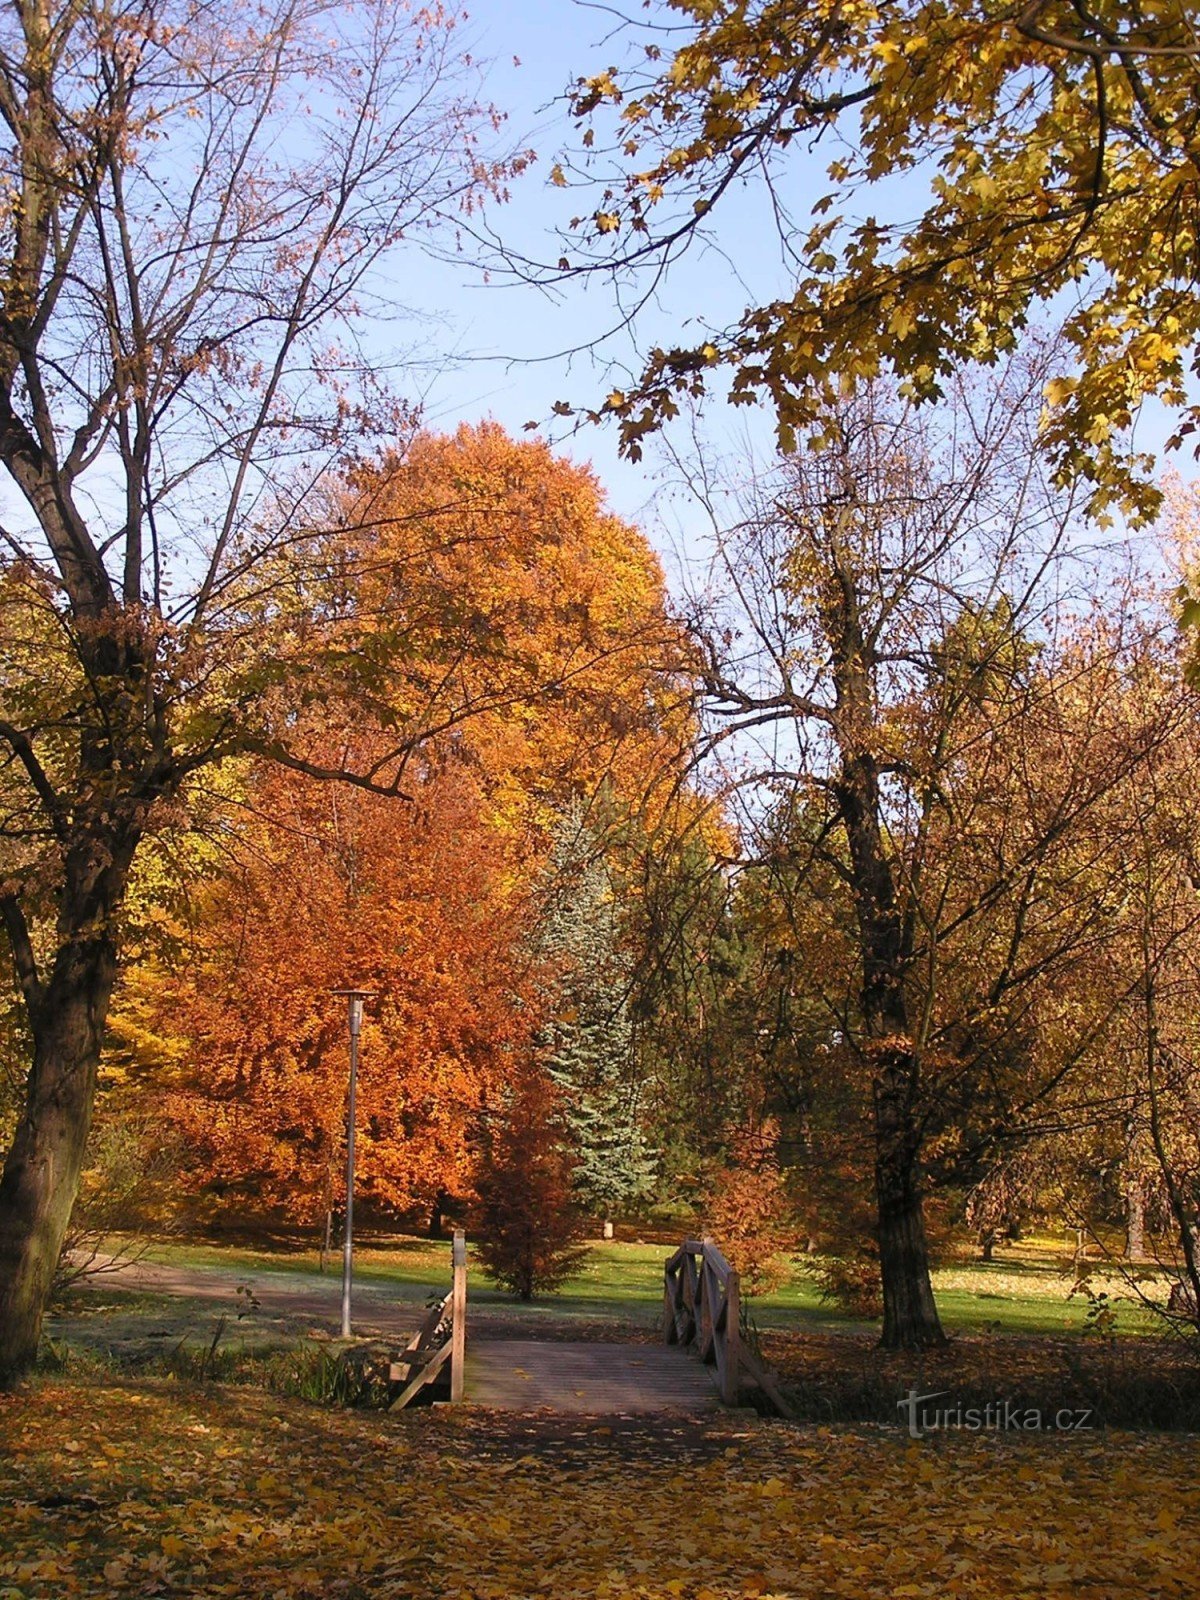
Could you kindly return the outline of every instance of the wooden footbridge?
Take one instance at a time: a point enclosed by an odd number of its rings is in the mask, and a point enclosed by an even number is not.
[[[662,1344],[649,1344],[513,1339],[467,1339],[467,1261],[465,1237],[461,1231],[454,1234],[451,1288],[391,1365],[391,1379],[399,1388],[392,1407],[405,1406],[429,1385],[440,1381],[451,1403],[467,1402],[510,1412],[539,1410],[618,1415],[668,1411],[692,1413],[738,1404],[755,1388],[784,1416],[790,1411],[775,1377],[742,1340],[738,1275],[711,1239],[686,1239],[665,1263]]]

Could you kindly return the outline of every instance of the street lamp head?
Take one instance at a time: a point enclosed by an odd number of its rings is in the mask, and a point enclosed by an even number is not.
[[[361,1030],[363,1011],[363,1003],[366,998],[374,998],[378,991],[366,991],[358,989],[334,989],[331,993],[338,996],[345,996],[348,1001],[349,1028],[351,1035],[357,1037]]]

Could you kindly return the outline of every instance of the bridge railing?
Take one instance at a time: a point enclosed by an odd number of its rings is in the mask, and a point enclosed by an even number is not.
[[[422,1325],[390,1366],[390,1381],[404,1385],[401,1391],[391,1403],[390,1408],[403,1408],[424,1387],[435,1379],[446,1364],[450,1362],[450,1402],[456,1404],[462,1402],[464,1389],[467,1300],[467,1265],[465,1233],[458,1229],[453,1236],[451,1289],[431,1306]]]
[[[711,1239],[686,1239],[666,1262],[664,1280],[663,1334],[667,1343],[693,1347],[702,1361],[716,1365],[719,1391],[724,1404],[737,1405],[740,1385],[740,1294],[738,1274]]]
[[[737,1406],[743,1382],[755,1383],[784,1418],[795,1414],[774,1372],[742,1341],[739,1275],[714,1242],[706,1237],[685,1240],[666,1262],[664,1276],[663,1335],[666,1342],[689,1348],[704,1362],[715,1365],[722,1403]]]

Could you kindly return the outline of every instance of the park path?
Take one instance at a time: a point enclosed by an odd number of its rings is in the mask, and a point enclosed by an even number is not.
[[[144,1260],[126,1261],[87,1280],[87,1287],[101,1298],[108,1286],[193,1301],[215,1302],[221,1310],[234,1314],[245,1309],[237,1294],[242,1285],[252,1290],[257,1313],[335,1334],[340,1320],[340,1273],[333,1272],[320,1279],[308,1273],[219,1266],[179,1266]],[[366,1335],[409,1333],[423,1310],[423,1290],[413,1285],[406,1296],[401,1288],[355,1283],[355,1321]]]
[[[334,1337],[340,1322],[340,1268],[320,1278],[310,1272],[217,1265],[176,1265],[142,1259],[123,1262],[84,1281],[84,1286],[101,1300],[108,1287],[176,1298],[182,1303],[211,1302],[214,1310],[235,1315],[245,1307],[237,1292],[241,1284],[251,1289],[257,1303],[255,1320],[277,1320],[286,1331],[322,1330]],[[657,1315],[647,1311],[644,1321],[628,1311],[618,1320],[598,1312],[565,1307],[546,1301],[527,1306],[471,1299],[470,1329],[488,1340],[533,1336],[555,1340],[567,1338],[627,1342],[658,1338]],[[433,1273],[429,1285],[356,1279],[354,1290],[354,1323],[356,1334],[364,1338],[410,1334],[422,1319],[430,1290],[441,1287]]]
[[[546,1408],[557,1412],[620,1416],[663,1412],[693,1415],[717,1409],[718,1396],[708,1370],[676,1347],[559,1340],[468,1340],[465,1376],[465,1398],[471,1403],[504,1411],[528,1411]]]
[[[719,1401],[710,1371],[678,1348],[657,1343],[657,1325],[594,1319],[549,1306],[519,1308],[471,1303],[467,1348],[465,1399],[471,1404],[507,1412],[547,1411],[608,1417],[659,1414],[698,1416],[716,1409]],[[340,1282],[336,1273],[314,1281],[311,1274],[208,1266],[181,1266],[143,1260],[125,1263],[89,1281],[89,1289],[101,1300],[108,1285],[178,1301],[178,1314],[167,1318],[161,1305],[131,1314],[124,1335],[133,1343],[167,1346],[193,1327],[206,1337],[212,1314],[227,1314],[231,1322],[244,1305],[238,1285],[252,1289],[256,1307],[239,1332],[249,1338],[311,1334],[333,1338],[340,1317]],[[355,1331],[361,1337],[403,1342],[413,1333],[426,1309],[419,1286],[382,1286],[367,1282],[355,1285]],[[212,1307],[197,1322],[199,1305]]]

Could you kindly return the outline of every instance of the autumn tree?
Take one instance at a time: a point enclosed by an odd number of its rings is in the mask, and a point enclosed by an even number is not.
[[[476,144],[486,115],[475,103],[449,14],[389,4],[280,0],[241,23],[216,6],[175,3],[54,7],[20,0],[0,26],[0,104],[5,192],[0,229],[0,459],[13,492],[5,529],[2,689],[4,869],[0,910],[33,1049],[21,1110],[0,1183],[0,1382],[33,1360],[44,1302],[79,1181],[104,1030],[119,962],[119,920],[132,865],[144,840],[202,768],[247,745],[287,755],[287,724],[262,722],[268,686],[311,658],[317,638],[264,626],[287,609],[276,558],[306,550],[306,487],[353,440],[396,437],[408,415],[371,372],[356,344],[355,316],[364,303],[385,299],[399,245],[439,247],[443,225],[504,179]],[[412,706],[394,728],[393,752],[413,748],[426,724]],[[373,781],[388,788],[396,767],[383,760]]]
[[[644,269],[656,279],[691,245],[714,239],[740,263],[739,238],[725,216],[748,187],[765,201],[760,227],[742,230],[761,258],[761,228],[779,230],[780,287],[727,327],[707,325],[693,342],[654,347],[634,383],[605,402],[630,451],[690,396],[727,377],[733,401],[770,400],[785,449],[802,430],[821,429],[830,398],[890,370],[922,399],[946,392],[946,378],[965,362],[992,362],[1011,349],[1039,304],[1064,317],[1067,345],[1051,383],[1045,437],[1060,471],[1092,479],[1097,504],[1114,497],[1144,513],[1157,498],[1143,477],[1148,461],[1128,454],[1121,438],[1142,398],[1154,394],[1183,411],[1182,434],[1194,430],[1198,408],[1186,390],[1200,335],[1194,238],[1200,130],[1194,87],[1200,58],[1194,8],[1180,0],[1155,5],[1026,3],[946,5],[925,0],[847,7],[824,0],[675,0],[662,12],[672,27],[629,25],[638,59],[579,80],[573,106],[586,128],[583,151],[553,174],[586,196],[573,250],[551,275]]]
[[[375,992],[362,1035],[357,1162],[363,1195],[390,1213],[432,1212],[472,1193],[474,1121],[483,1105],[526,1067],[532,1016],[520,948],[524,931],[523,896],[513,884],[503,843],[484,820],[477,786],[452,755],[439,764],[429,752],[420,779],[410,771],[406,800],[323,782],[278,767],[261,770],[247,788],[248,813],[228,839],[229,867],[193,889],[195,925],[175,975],[165,980],[149,975],[161,1030],[172,1035],[174,1063],[150,1068],[172,1123],[187,1136],[189,1182],[217,1200],[305,1224],[326,1216],[341,1199],[346,1083],[344,1020],[329,991],[353,984]],[[371,745],[361,731],[346,729],[336,742],[326,725],[328,760],[368,765]]]
[[[1189,716],[1114,795],[1095,822],[1111,858],[1111,890],[1106,897],[1106,931],[1076,986],[1076,1017],[1104,1009],[1105,1029],[1074,1098],[1087,1110],[1077,1121],[1088,1137],[1090,1158],[1080,1176],[1063,1184],[1081,1225],[1093,1234],[1103,1222],[1126,1221],[1126,1256],[1158,1255],[1179,1280],[1194,1307],[1200,1282],[1200,1239],[1196,1224],[1200,1177],[1200,1037],[1196,1022],[1200,1000],[1200,841],[1194,802],[1198,772],[1194,727]],[[1175,699],[1195,710],[1180,643],[1176,642],[1125,691],[1129,697]],[[1114,1015],[1097,998],[1117,994],[1122,1002]]]
[[[532,824],[546,834],[577,795],[591,799],[603,785],[617,805],[652,818],[662,809],[691,747],[693,666],[684,632],[669,612],[661,564],[642,532],[611,512],[593,470],[554,453],[541,439],[515,440],[495,423],[459,427],[452,435],[421,434],[401,453],[389,452],[357,469],[330,508],[329,576],[342,587],[344,608],[372,654],[402,649],[407,661],[405,684],[390,680],[376,710],[387,721],[434,701],[479,772],[499,824],[515,833]]]
[[[530,1042],[532,1028],[558,1028],[558,1048],[590,1063],[569,1105],[592,1129],[579,1143],[590,1196],[607,1209],[643,1181],[618,914],[610,891],[576,900],[577,876],[552,859],[562,806],[579,818],[598,787],[619,815],[654,815],[675,777],[690,721],[682,635],[666,614],[661,574],[641,532],[607,513],[593,474],[490,424],[444,436],[427,435],[323,488],[328,524],[300,575],[284,573],[303,598],[291,611],[298,630],[319,607],[326,636],[357,641],[353,685],[339,694],[338,661],[326,661],[319,705],[301,676],[270,690],[271,715],[308,771],[257,764],[226,799],[213,795],[225,851],[193,886],[193,936],[176,959],[182,983],[150,970],[131,975],[114,1020],[127,1032],[139,1012],[172,1040],[159,1059],[196,1153],[194,1175],[209,1195],[251,1196],[299,1221],[327,1211],[335,1193],[345,1070],[340,1024],[326,991],[355,981],[380,990],[362,1090],[366,1112],[359,1164],[365,1191],[394,1213],[467,1198],[474,1175],[473,1117],[546,1041]],[[394,768],[397,795],[329,789],[312,772],[369,772],[419,706],[445,722]],[[526,885],[541,881],[547,905],[569,904],[594,944],[550,955],[525,914]],[[589,830],[588,883],[606,884],[602,831]],[[382,660],[368,694],[359,680]]]
[[[779,1125],[769,1118],[762,1126],[733,1129],[727,1159],[710,1165],[704,1175],[701,1209],[704,1226],[736,1267],[744,1293],[753,1297],[777,1288],[783,1276],[783,1257],[793,1243],[795,1230],[779,1158]]]
[[[728,738],[766,737],[756,775],[802,821],[795,848],[840,884],[854,938],[856,984],[843,1003],[840,1031],[859,1065],[873,1129],[874,1196],[884,1304],[883,1342],[892,1347],[935,1343],[942,1336],[930,1285],[924,1204],[933,1135],[957,1126],[959,1149],[991,1138],[1020,1105],[1038,1102],[1067,1070],[1059,1060],[1042,1074],[1028,1046],[1038,979],[1078,958],[1097,923],[1109,868],[1088,830],[1097,807],[1165,736],[1170,725],[1153,709],[1129,722],[1116,709],[1124,674],[1135,671],[1135,640],[1062,632],[1053,586],[1066,581],[1070,512],[1039,479],[1030,437],[1039,375],[1016,369],[1000,392],[965,393],[943,431],[876,392],[827,421],[838,447],[786,463],[750,496],[739,523],[719,527],[719,549],[734,601],[724,629],[712,635],[708,687]]]
[[[534,1071],[511,1085],[482,1124],[483,1151],[476,1183],[477,1195],[473,1226],[479,1236],[475,1247],[487,1272],[525,1302],[540,1293],[554,1290],[578,1268],[588,1251],[580,1243],[581,1220],[572,1186],[574,1160],[555,1088],[544,1074]]]

